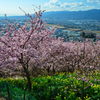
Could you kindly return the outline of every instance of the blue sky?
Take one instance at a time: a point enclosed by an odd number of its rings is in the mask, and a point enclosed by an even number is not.
[[[95,9],[100,9],[100,0],[0,0],[0,16],[4,16],[2,15],[7,14],[8,16],[15,15],[24,15],[24,13],[18,8],[20,7],[25,11],[27,12],[25,13],[30,13],[30,14],[34,13],[34,10],[33,9],[39,10],[33,6],[31,5],[33,4],[37,6],[41,5],[42,9],[42,10],[51,11],[59,11],[63,10],[74,11],[84,10]]]

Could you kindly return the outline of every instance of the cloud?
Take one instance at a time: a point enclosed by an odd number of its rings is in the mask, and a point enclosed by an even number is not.
[[[58,0],[50,0],[49,4],[50,3],[53,3],[54,4],[58,2]]]
[[[80,1],[82,2],[73,2],[75,1],[71,2],[65,2],[63,3],[58,1],[60,0],[49,0],[51,1],[47,2],[43,5],[42,4],[43,9],[46,9],[48,11],[60,11],[65,10],[72,11],[85,10],[92,9],[95,7],[91,6],[90,6],[86,4],[83,2],[82,1],[82,0]],[[87,0],[89,2],[94,0]],[[100,0],[98,0],[99,2]],[[69,1],[70,0],[68,0],[68,1]],[[95,1],[96,1],[96,0],[95,0]]]
[[[100,0],[87,0],[87,2],[93,3],[94,2],[100,2]]]
[[[85,4],[81,2],[77,5],[80,6],[85,6]]]
[[[65,2],[66,3],[61,4],[61,7],[67,8],[71,7],[69,8],[80,7],[81,7],[85,5],[84,3],[80,2],[69,3]]]
[[[59,7],[62,8],[66,8],[64,9],[68,8],[79,7],[81,7],[85,5],[83,2],[78,2],[68,3],[69,2],[62,3],[57,1],[59,0],[50,0],[48,3],[46,2],[43,7],[47,7],[48,9],[48,7],[53,8]]]
[[[44,7],[51,7],[49,8],[57,6],[59,7],[60,6],[60,2],[57,1],[59,0],[50,0],[47,4],[47,1],[44,5]]]

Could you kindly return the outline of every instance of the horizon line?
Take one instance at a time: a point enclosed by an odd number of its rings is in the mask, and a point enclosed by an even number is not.
[[[95,10],[100,10],[100,9],[91,9],[87,10],[83,10],[73,11],[67,10],[63,10],[60,11],[65,11],[74,12],[84,11]],[[25,16],[25,14],[21,15],[7,15],[6,13],[7,17],[16,17],[21,16]],[[50,12],[58,12],[61,10],[58,11],[47,11],[43,13]],[[0,14],[0,17],[5,17],[5,14]],[[31,13],[30,15],[32,15]]]

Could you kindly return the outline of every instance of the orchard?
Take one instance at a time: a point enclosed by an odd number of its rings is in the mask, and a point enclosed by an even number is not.
[[[96,69],[97,70],[99,71],[100,63],[100,41],[96,41],[96,44],[92,44],[94,43],[90,41],[87,41],[85,38],[83,42],[63,42],[63,39],[54,37],[51,36],[52,33],[53,35],[56,29],[55,28],[51,29],[50,30],[47,26],[46,28],[46,22],[43,22],[41,17],[44,11],[39,10],[39,11],[32,15],[28,14],[25,15],[30,18],[30,20],[26,20],[25,25],[23,25],[23,26],[18,23],[13,23],[7,24],[7,27],[1,29],[6,33],[4,35],[0,37],[0,70],[1,70],[6,73],[6,72],[10,72],[10,74],[15,73],[13,72],[19,71],[21,74],[22,70],[25,74],[28,81],[28,89],[31,90],[32,86],[32,84],[30,78],[32,69],[37,68],[43,71],[41,72],[44,73],[47,71],[48,75],[52,70],[53,73],[58,72],[72,72],[77,71],[77,75],[78,75],[80,80],[81,78],[83,81],[87,81],[87,79],[86,77],[91,75],[90,71],[91,72],[93,73]],[[81,75],[82,73],[84,77],[80,77],[80,73]],[[29,28],[28,29],[28,24],[31,27]]]

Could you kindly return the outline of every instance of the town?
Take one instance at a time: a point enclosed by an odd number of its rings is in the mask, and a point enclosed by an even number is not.
[[[53,35],[52,36],[60,37],[64,39],[64,41],[75,41],[79,40],[77,41],[82,41],[83,35],[84,32],[85,34],[85,38],[94,39],[95,39],[96,35],[99,36],[100,36],[100,21],[98,20],[90,20],[92,19],[86,20],[67,20],[67,18],[64,22],[62,18],[61,20],[59,19],[60,20],[54,19],[49,18],[51,19],[49,19],[43,18],[44,23],[46,20],[47,24],[47,27],[51,28],[53,27],[57,28],[57,29]],[[6,25],[10,23],[19,23],[20,25],[24,25],[26,20],[29,20],[29,18],[25,18],[25,19],[18,17],[8,17],[7,19],[5,18],[0,18],[0,28],[4,28],[5,28]],[[1,31],[1,29],[0,30],[1,34],[0,34],[1,36],[5,33]]]

